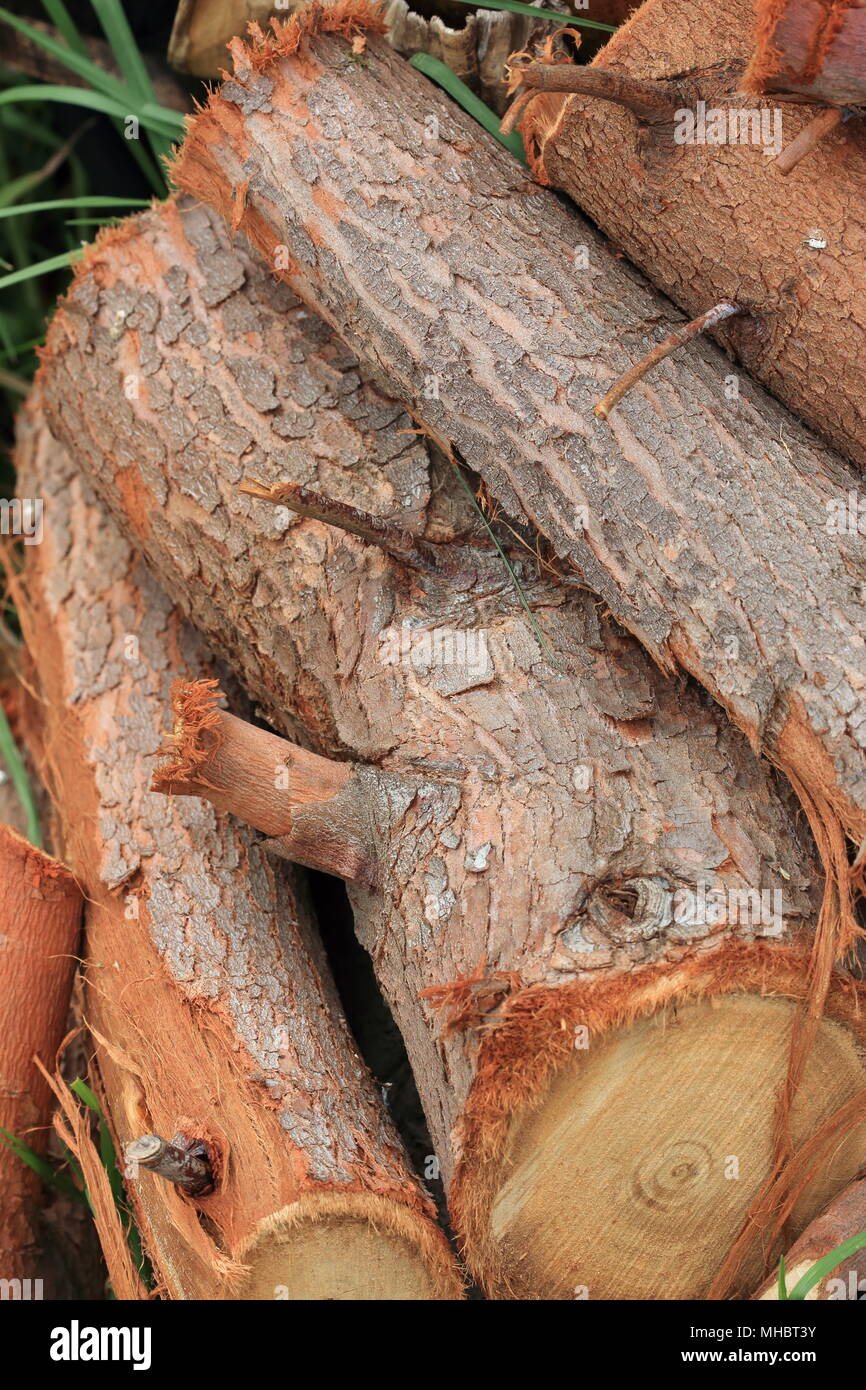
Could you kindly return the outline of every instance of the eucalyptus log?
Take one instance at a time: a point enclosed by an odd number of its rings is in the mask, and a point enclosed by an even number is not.
[[[302,778],[235,778],[238,764],[292,770],[312,754],[334,761],[333,796],[315,807],[323,825],[353,825],[366,854],[344,865],[357,928],[405,1040],[447,1189],[450,1213],[474,1273],[493,1297],[661,1297],[701,1296],[767,1176],[774,1148],[773,1111],[813,948],[822,872],[789,791],[699,688],[661,671],[582,588],[570,587],[502,523],[499,531],[532,614],[531,620],[450,463],[428,447],[352,355],[207,209],[186,198],[130,220],[90,247],[52,324],[41,376],[53,423],[140,553],[211,644],[224,653],[277,732],[247,727],[215,703],[184,773],[170,765],[159,785],[210,796],[260,825],[269,845],[295,820]],[[790,1119],[796,1143],[862,1089],[857,984],[836,975]],[[853,1176],[866,1131],[861,1123],[825,1155],[793,1218],[798,1229]],[[181,752],[191,751],[184,688],[164,720]],[[742,1291],[751,1293],[762,1274],[761,1251],[743,1260]]]
[[[77,466],[48,433],[35,400],[21,421],[18,484],[45,501],[45,539],[30,551],[20,601],[36,703],[30,713],[67,855],[87,897],[84,1004],[119,1150],[147,1134],[184,1135],[205,1153],[215,1184],[195,1198],[143,1167],[127,1171],[127,1190],[159,1282],[172,1298],[407,1299],[457,1298],[461,1285],[451,1253],[350,1037],[297,879],[271,865],[245,827],[193,801],[169,802],[149,792],[172,679],[211,667],[206,648],[156,586],[79,475]]]
[[[857,518],[859,476],[755,386],[742,379],[711,345],[694,344],[656,367],[603,423],[592,410],[653,325],[670,326],[676,312],[612,254],[590,226],[547,192],[532,189],[511,157],[370,34],[363,67],[347,63],[347,40],[322,33],[334,12],[315,6],[274,37],[235,51],[235,74],[194,121],[174,167],[177,181],[245,232],[274,271],[330,322],[359,356],[380,365],[418,423],[448,454],[469,461],[508,516],[531,521],[666,671],[684,667],[704,684],[756,746],[787,772],[806,808],[841,903],[841,947],[854,936],[843,835],[860,845],[866,836],[866,650],[863,637],[865,565]],[[422,115],[432,107],[439,116],[438,140],[426,139]],[[356,9],[356,27],[377,23],[377,12]]]
[[[540,182],[564,190],[654,283],[691,317],[731,298],[747,311],[712,335],[752,374],[800,418],[858,465],[866,464],[866,417],[859,366],[866,341],[866,303],[862,290],[862,267],[866,250],[866,129],[859,118],[842,122],[781,178],[776,158],[812,127],[817,107],[775,97],[769,86],[763,97],[742,92],[754,41],[752,0],[648,0],[585,69],[535,62],[512,71],[530,97],[517,118],[533,173]],[[642,99],[648,87],[660,108],[650,123],[629,93]],[[624,104],[617,104],[591,84],[603,81],[617,87]]]
[[[842,106],[866,106],[866,7],[861,0],[758,0],[756,44],[744,84],[745,88],[757,94],[793,93]]]
[[[52,1093],[34,1061],[35,1055],[51,1066],[66,1030],[83,905],[81,891],[69,869],[29,843],[8,826],[0,825],[0,1060],[0,1124],[7,1137],[45,1156],[53,1106]],[[57,1296],[50,1278],[46,1281],[36,1214],[44,1191],[42,1180],[0,1136],[0,1268],[4,1280],[29,1280],[32,1298],[33,1280],[42,1280],[46,1297]]]

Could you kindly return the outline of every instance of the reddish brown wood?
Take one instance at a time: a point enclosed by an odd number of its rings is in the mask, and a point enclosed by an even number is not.
[[[755,49],[744,82],[745,89],[757,93],[793,93],[842,106],[866,106],[866,9],[861,0],[758,0]]]
[[[82,894],[70,870],[30,844],[9,827],[0,824],[0,1126],[42,1156],[46,1151],[53,1105],[51,1090],[33,1061],[36,1055],[51,1067],[66,1030],[82,913]],[[0,1141],[0,1278],[33,1280],[46,1274],[40,1256],[36,1211],[44,1191],[41,1179]],[[44,1287],[44,1297],[50,1297],[53,1290]]]

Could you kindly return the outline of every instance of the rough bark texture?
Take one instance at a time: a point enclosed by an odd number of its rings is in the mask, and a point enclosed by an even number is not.
[[[536,178],[569,193],[594,222],[692,318],[725,298],[744,304],[749,314],[717,330],[715,336],[760,381],[801,418],[859,465],[866,463],[866,416],[861,381],[866,305],[862,290],[862,269],[866,247],[866,130],[859,119],[844,123],[783,179],[768,155],[791,143],[814,117],[814,107],[745,96],[740,89],[752,41],[752,0],[725,0],[721,6],[700,0],[649,0],[596,56],[590,71],[606,71],[622,79],[651,80],[671,101],[669,118],[645,129],[630,111],[580,95],[546,92],[531,98],[518,121]],[[721,110],[724,143],[712,143],[714,136],[676,141],[689,133],[679,112],[697,112],[697,102],[706,102],[706,118]],[[762,115],[769,123],[762,137],[758,132]]]
[[[508,156],[373,37],[363,68],[352,66],[342,39],[305,37],[295,25],[274,45],[262,45],[194,122],[174,170],[180,185],[222,210],[296,291],[325,315],[358,353],[386,367],[393,388],[432,437],[470,462],[511,517],[530,518],[663,667],[683,666],[701,681],[751,739],[792,777],[840,884],[846,876],[840,826],[859,844],[866,834],[866,652],[862,632],[866,572],[860,537],[830,533],[829,517],[856,497],[857,475],[803,430],[759,389],[742,380],[735,400],[727,388],[731,369],[715,348],[696,345],[664,362],[602,424],[591,413],[604,388],[626,366],[651,323],[671,324],[671,306],[615,259],[591,228],[550,194],[532,189]],[[439,114],[440,138],[431,145],[416,113],[433,103]]]
[[[42,764],[61,819],[67,855],[87,894],[86,1006],[119,1144],[147,1132],[205,1140],[217,1179],[216,1191],[193,1205],[169,1184],[146,1172],[129,1186],[149,1253],[171,1297],[274,1296],[278,1284],[303,1297],[281,1264],[291,1262],[292,1239],[326,1244],[308,1258],[328,1266],[331,1232],[340,1231],[345,1244],[372,1242],[369,1273],[323,1268],[318,1297],[455,1297],[460,1287],[448,1249],[352,1043],[295,882],[273,869],[247,830],[193,800],[170,802],[148,791],[173,677],[208,669],[208,652],[153,582],[79,477],[76,466],[50,437],[34,404],[22,420],[18,479],[45,502],[45,540],[29,554],[22,611],[40,702]],[[391,1256],[403,1271],[399,1289],[388,1283]]]
[[[613,626],[586,592],[539,579],[535,565],[512,556],[556,665],[547,660],[497,556],[480,544],[448,463],[430,463],[405,414],[379,394],[346,350],[243,249],[232,250],[215,215],[187,200],[129,221],[90,250],[53,325],[41,377],[55,426],[165,586],[231,662],[278,730],[324,755],[357,761],[376,841],[376,887],[351,889],[357,927],[406,1042],[459,1230],[474,1272],[493,1294],[570,1297],[545,1269],[521,1270],[526,1251],[505,1249],[489,1225],[511,1127],[575,1061],[574,1025],[586,1022],[600,1040],[642,1015],[664,1020],[667,1006],[746,991],[801,997],[821,874],[780,786],[704,693],[661,673],[631,638]],[[240,492],[243,479],[302,483],[384,517],[461,560],[446,577],[415,572],[357,537]],[[671,894],[704,883],[727,889],[779,888],[785,901],[782,935],[725,911],[718,920],[674,921]],[[679,1198],[702,1220],[703,1290],[762,1175],[742,1185],[701,1179]],[[599,1194],[575,1177],[572,1187],[583,1213],[548,1212],[546,1231],[565,1229],[580,1262],[595,1258],[578,1235]],[[651,1257],[679,1262],[681,1208],[662,1205]],[[766,1125],[778,1075],[750,1066],[736,1105],[756,1098]],[[621,1279],[640,1278],[646,1247],[619,1279],[598,1280],[594,1297],[622,1293]],[[855,987],[837,982],[830,1009],[844,1019]],[[686,1099],[714,1093],[694,1069],[681,1088]],[[848,1151],[826,1197],[852,1175]],[[642,1269],[644,1278],[664,1289],[666,1272]],[[633,1198],[618,1193],[618,1210],[627,1222]]]
[[[0,825],[0,1080],[0,1127],[40,1154],[45,1155],[52,1113],[52,1092],[34,1063],[34,1054],[52,1066],[66,1027],[83,904],[80,889],[68,869],[25,841],[7,825]],[[45,1279],[35,1215],[43,1190],[42,1180],[4,1142],[0,1142],[0,1270],[4,1279]],[[46,1297],[57,1296],[49,1278],[43,1291]]]
[[[756,48],[745,77],[744,88],[756,93],[798,93],[815,100],[846,106],[866,105],[866,9],[861,0],[758,0]]]
[[[804,1273],[844,1242],[866,1231],[866,1176],[845,1189],[807,1229],[795,1243],[785,1257],[786,1286],[790,1294]],[[866,1253],[863,1248],[843,1260],[819,1280],[805,1296],[812,1301],[844,1301],[861,1299],[866,1291]],[[778,1300],[778,1276],[768,1280],[754,1297],[761,1300]]]

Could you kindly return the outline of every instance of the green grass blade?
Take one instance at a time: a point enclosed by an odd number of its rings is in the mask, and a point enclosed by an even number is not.
[[[81,254],[80,248],[54,257],[49,258],[14,271],[0,278],[0,290],[25,281],[59,270],[72,264]]]
[[[149,206],[149,200],[127,197],[115,197],[108,195],[85,196],[65,198],[16,205],[9,207],[0,207],[0,219],[31,213],[77,208],[109,208],[116,207],[141,208]]]
[[[518,131],[506,136],[499,131],[500,119],[454,72],[438,59],[429,54],[419,53],[412,57],[409,63],[439,85],[481,125],[515,156],[525,162],[522,141]]]
[[[816,1263],[802,1276],[788,1296],[792,1300],[805,1300],[807,1293],[846,1259],[860,1250],[866,1248],[866,1229],[843,1242]]]
[[[144,61],[119,0],[90,0],[117,63],[142,113],[142,121],[148,131],[154,155],[157,159],[169,155],[171,146],[171,135],[157,131],[154,114],[162,111],[157,102],[156,95]],[[183,125],[181,120],[180,127],[182,133]]]
[[[42,848],[43,842],[35,800],[25,766],[19,750],[16,744],[4,709],[0,703],[0,755],[11,779],[20,803],[26,815],[27,823],[27,839],[38,848]]]
[[[164,119],[164,109],[151,103],[139,108],[132,107],[132,103],[120,101],[103,93],[85,88],[51,84],[41,84],[30,86],[13,86],[0,93],[0,106],[37,102],[53,101],[86,108],[107,115],[122,122],[132,115],[147,129],[165,137],[167,150],[169,141],[183,136],[183,125],[182,118],[177,122]]]
[[[94,89],[114,98],[122,103],[128,101],[129,93],[124,83],[107,73],[87,57],[73,51],[63,43],[33,27],[4,8],[0,6],[0,18],[48,52],[66,67],[73,71]]]
[[[787,1290],[786,1283],[784,1256],[780,1256],[778,1282],[778,1297],[779,1301],[787,1301],[789,1297]]]
[[[87,1200],[85,1193],[75,1185],[69,1177],[55,1169],[44,1158],[37,1154],[26,1144],[0,1125],[0,1140],[46,1184],[85,1204]]]
[[[519,0],[457,0],[457,2],[474,8],[485,8],[522,14],[535,18],[549,19],[557,22],[560,26],[581,27],[607,32],[616,32],[617,26],[582,19],[576,16],[549,11],[523,3]]]
[[[133,93],[143,102],[156,100],[152,84],[142,57],[119,0],[91,0],[92,7],[96,14],[120,70]]]
[[[173,138],[183,129],[183,119],[179,114],[152,101],[137,103],[133,91],[127,84],[107,73],[90,59],[73,52],[63,44],[29,25],[1,6],[0,18],[43,48],[87,83],[90,89],[114,100],[121,108],[123,116],[134,115],[145,125],[145,118],[137,106],[147,107],[147,119],[154,130]]]
[[[84,58],[88,58],[88,51],[81,35],[62,0],[42,0],[43,7],[52,23],[64,41],[71,50]]]
[[[86,88],[51,84],[46,83],[32,86],[14,86],[0,92],[0,106],[23,103],[54,101],[89,109],[121,119],[130,114],[122,103],[102,93]]]

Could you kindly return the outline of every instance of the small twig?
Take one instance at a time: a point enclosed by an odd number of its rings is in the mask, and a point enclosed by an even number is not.
[[[443,579],[466,582],[472,578],[472,544],[457,546],[427,541],[386,520],[297,484],[286,482],[269,487],[254,480],[247,480],[239,485],[239,492],[285,507],[303,517],[320,521],[352,534],[378,547],[400,563],[421,573]]]
[[[842,122],[844,112],[835,106],[820,111],[787,147],[781,152],[773,162],[774,166],[782,176],[786,176],[832,131]]]
[[[346,531],[380,547],[404,563],[411,565],[418,560],[418,541],[412,534],[384,519],[376,517],[350,505],[325,496],[301,485],[289,482],[279,483],[269,487],[254,480],[247,480],[239,485],[239,492],[285,507],[303,517],[320,521]]]
[[[513,73],[522,86],[534,90],[571,93],[593,97],[627,107],[642,121],[656,122],[672,119],[679,102],[678,90],[673,84],[652,81],[645,82],[602,68],[579,66],[567,63],[531,63],[513,67]],[[517,100],[522,102],[523,93]],[[504,119],[509,119],[510,111]]]
[[[657,345],[624,374],[619,379],[594,408],[594,415],[600,419],[606,420],[611,410],[648,371],[683,345],[707,330],[735,315],[744,312],[743,307],[730,302],[723,301],[670,335]]]
[[[294,862],[370,886],[375,878],[375,855],[364,796],[370,791],[354,764],[325,758],[218,708],[220,693],[214,680],[176,681],[172,693],[173,730],[157,753],[169,759],[154,770],[152,790],[169,795],[197,795],[269,836],[263,847]]]
[[[124,1151],[125,1160],[130,1168],[143,1167],[180,1187],[190,1196],[207,1196],[214,1188],[214,1180],[205,1145],[199,1141],[189,1140],[182,1134],[176,1134],[170,1144],[158,1135],[147,1134],[127,1144]]]

